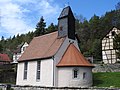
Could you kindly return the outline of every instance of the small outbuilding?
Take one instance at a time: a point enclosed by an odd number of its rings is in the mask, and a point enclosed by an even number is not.
[[[6,64],[10,64],[11,62],[11,60],[7,54],[1,54],[0,52],[0,65],[3,64],[1,65]]]
[[[28,43],[26,42],[24,43],[23,43],[19,45],[18,46],[16,50],[14,51],[13,58],[13,63],[12,61],[13,64],[18,63],[18,60],[24,52],[28,46]]]

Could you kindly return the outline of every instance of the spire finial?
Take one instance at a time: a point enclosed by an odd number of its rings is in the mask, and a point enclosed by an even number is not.
[[[63,6],[65,7],[69,6],[69,2],[66,2],[68,3]]]
[[[68,5],[69,7],[69,3],[68,1]]]

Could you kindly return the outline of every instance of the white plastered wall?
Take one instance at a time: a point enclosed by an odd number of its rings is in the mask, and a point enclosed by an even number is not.
[[[11,63],[18,63],[17,59],[18,60],[21,56],[21,53],[16,53],[18,54],[14,54],[13,57],[13,62]]]
[[[70,43],[73,43],[78,49],[79,50],[78,44],[77,40],[73,40],[68,38],[67,36],[65,40],[63,43],[56,54],[55,53],[54,60],[54,86],[58,86],[58,71],[56,66],[59,62],[64,54]]]
[[[48,59],[44,60],[41,60],[41,69],[40,74],[41,72],[40,79],[41,80],[36,80],[36,75],[37,65],[37,61],[30,61],[29,60],[28,65],[27,80],[23,80],[24,70],[24,62],[18,63],[17,75],[17,79],[16,84],[19,85],[26,85],[41,86],[53,86],[53,59]]]
[[[92,81],[92,68],[90,67],[77,67],[79,71],[78,72],[78,78],[73,78],[73,72],[74,68],[77,68],[75,67],[59,67],[58,70],[58,87],[69,87],[67,86],[72,87],[90,87],[91,86],[93,82]],[[83,73],[86,73],[86,75],[84,79],[83,78]]]

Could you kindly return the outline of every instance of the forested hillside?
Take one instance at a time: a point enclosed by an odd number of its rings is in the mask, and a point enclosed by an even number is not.
[[[84,54],[85,55],[89,56],[88,55],[92,56],[91,55],[97,59],[101,59],[101,39],[114,27],[120,28],[120,10],[114,10],[110,12],[106,12],[106,14],[105,15],[100,17],[95,15],[88,21],[87,20],[83,20],[85,21],[81,23],[81,21],[80,23],[78,19],[76,22],[76,30],[80,39],[81,42],[80,45],[81,50]]]
[[[113,10],[109,12],[106,12],[104,15],[100,17],[96,15],[93,16],[89,21],[84,18],[82,18],[78,16],[76,18],[76,32],[80,40],[80,42],[79,44],[81,52],[86,56],[93,56],[95,60],[101,60],[101,39],[114,27],[120,28],[120,6],[119,2],[116,6],[116,10]],[[38,22],[36,26],[36,30],[28,33],[15,36],[5,39],[4,40],[4,36],[1,37],[0,46],[0,53],[5,53],[9,54],[12,59],[13,50],[14,51],[17,47],[17,46],[23,42],[28,42],[28,43],[34,38],[32,37],[38,36],[55,31],[57,30],[57,25],[54,25],[52,22],[46,29],[46,22],[45,22],[43,17],[41,17],[39,22]],[[120,37],[119,38],[118,36],[117,41],[120,41]]]
[[[0,53],[7,53],[10,57],[12,59],[13,52],[16,50],[17,46],[25,42],[30,43],[30,42],[33,38],[34,37],[35,37],[49,33],[57,30],[57,25],[54,25],[52,22],[46,29],[46,22],[44,20],[43,16],[39,19],[41,20],[37,23],[36,28],[36,30],[31,32],[27,32],[29,33],[19,35],[19,33],[16,37],[15,35],[12,37],[5,39],[4,40],[4,36],[1,37],[0,44]]]
[[[120,28],[120,4],[119,2],[116,6],[116,10],[113,10],[109,12],[106,12],[103,16],[99,17],[100,16],[95,15],[88,21],[83,18],[82,19],[81,18],[79,19],[78,17],[76,20],[76,31],[79,37],[80,41],[80,45],[79,45],[82,52],[85,56],[92,56],[95,58],[93,59],[97,61],[101,60],[102,53],[101,49],[102,49],[101,41],[104,36],[114,27],[118,28],[119,30]],[[119,42],[119,43],[117,43],[117,47],[119,48],[118,50],[119,50],[118,56],[120,56],[120,49],[119,45],[120,45],[120,35],[118,35],[117,38],[116,42]],[[81,22],[79,21],[81,20]]]

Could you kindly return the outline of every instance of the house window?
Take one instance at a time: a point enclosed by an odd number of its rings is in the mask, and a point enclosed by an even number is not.
[[[109,38],[109,36],[106,36],[106,38]]]
[[[115,31],[113,31],[111,32],[112,36],[115,36]]]
[[[87,78],[86,77],[86,72],[83,72],[83,79]]]
[[[75,78],[73,79],[78,78],[78,74],[79,70],[77,68],[73,70],[73,78]]]
[[[27,48],[23,47],[23,51],[25,51],[25,49]]]
[[[24,78],[22,79],[27,79],[27,72],[28,66],[28,62],[25,62],[24,65]]]
[[[39,80],[40,80],[40,73],[41,61],[37,61],[37,74],[36,79]]]

